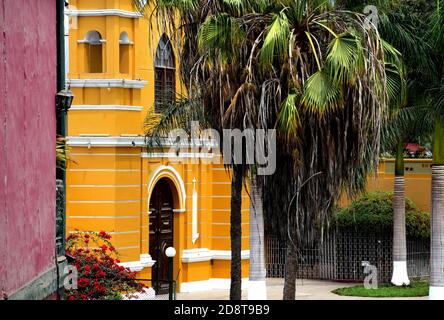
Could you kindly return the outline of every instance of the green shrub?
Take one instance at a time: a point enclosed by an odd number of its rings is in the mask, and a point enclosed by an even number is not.
[[[340,210],[336,213],[333,225],[340,230],[354,231],[367,234],[380,232],[389,233],[393,233],[393,204],[392,206],[393,193],[379,192],[367,193],[355,200],[346,208]],[[430,214],[426,212],[421,212],[411,200],[406,197],[406,232],[408,237],[413,237],[426,238],[430,236]]]

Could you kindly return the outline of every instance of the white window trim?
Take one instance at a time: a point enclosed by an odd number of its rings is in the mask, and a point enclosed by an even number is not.
[[[119,265],[129,269],[133,272],[138,272],[145,268],[147,268],[152,267],[155,263],[157,261],[152,260],[152,257],[148,254],[141,254],[140,256],[140,260],[138,261],[134,261],[122,263],[119,263]]]
[[[66,10],[65,12],[68,16],[75,17],[86,17],[109,16],[117,16],[125,18],[134,18],[132,19],[140,18],[143,16],[141,13],[117,9],[99,9],[97,10]]]
[[[142,89],[147,85],[148,81],[142,80],[112,79],[68,79],[65,85],[75,88],[121,88]]]
[[[133,141],[137,147],[145,147],[145,137],[139,136],[130,137],[128,136],[121,136],[119,137],[106,135],[100,136],[96,134],[88,136],[84,135],[78,136],[71,136],[67,137],[67,144],[71,146],[90,146],[88,145],[99,147],[124,147],[133,146]],[[210,143],[213,147],[217,146],[215,140],[207,140],[209,139],[201,140],[197,139],[189,143],[183,143],[179,146],[185,147],[208,146]],[[161,146],[168,147],[176,146],[174,139],[163,139],[161,142]],[[154,153],[142,153],[141,157],[151,158]],[[207,157],[214,156],[213,154],[205,153],[201,153],[199,157]],[[165,153],[158,153],[164,157],[173,156],[173,154]],[[192,156],[192,153],[188,153],[187,156]],[[224,167],[220,170],[226,170]]]
[[[188,263],[201,262],[215,260],[231,260],[231,250],[210,250],[206,248],[201,248],[198,249],[183,250],[182,255],[182,263]],[[250,250],[241,250],[241,260],[248,260],[250,257]]]
[[[137,111],[139,112],[143,110],[143,106],[138,106],[118,105],[74,105],[69,109],[72,110],[110,110],[131,111]]]

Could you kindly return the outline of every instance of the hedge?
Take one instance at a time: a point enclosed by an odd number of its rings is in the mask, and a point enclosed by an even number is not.
[[[393,233],[393,207],[392,203],[393,197],[393,193],[379,192],[366,193],[366,194],[355,200],[346,208],[338,210],[333,219],[333,225],[340,230],[354,231],[367,234],[371,233],[386,232]],[[426,238],[430,236],[430,213],[420,211],[410,199],[406,198],[406,232],[408,237],[417,238]]]

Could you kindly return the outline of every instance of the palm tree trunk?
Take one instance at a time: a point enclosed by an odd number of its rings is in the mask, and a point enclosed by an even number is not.
[[[250,258],[249,279],[248,300],[267,300],[266,275],[264,249],[264,223],[262,189],[261,185],[258,183],[256,175],[252,172],[251,179],[251,188],[250,217]]]
[[[434,162],[432,170],[432,202],[431,225],[431,271],[429,295],[429,300],[444,300],[444,125],[438,120],[435,125],[435,129],[433,141],[433,148]]]
[[[295,300],[296,296],[296,247],[288,236],[287,244],[287,248],[285,268],[285,274],[283,294],[283,300]]]
[[[231,217],[230,221],[231,225],[230,227],[231,245],[231,277],[230,300],[241,300],[242,287],[241,268],[241,238],[242,234],[241,225],[242,190],[243,172],[243,166],[236,164],[232,166],[232,177],[231,200]]]
[[[397,147],[395,167],[394,189],[393,204],[394,217],[393,218],[393,262],[392,285],[399,286],[409,285],[410,283],[407,270],[407,252],[406,237],[405,214],[405,190],[404,167],[404,157],[403,153],[404,149],[404,144],[401,140]]]

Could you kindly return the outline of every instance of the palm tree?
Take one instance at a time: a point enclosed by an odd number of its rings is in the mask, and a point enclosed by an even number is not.
[[[416,27],[423,22],[415,14],[410,5],[403,2],[394,3],[382,3],[379,9],[379,30],[382,36],[393,45],[399,49],[401,58],[392,62],[399,72],[400,77],[399,82],[401,86],[391,93],[392,108],[392,114],[384,126],[383,135],[383,147],[395,152],[395,167],[393,208],[394,212],[393,227],[393,265],[392,284],[397,286],[410,285],[407,269],[407,255],[405,221],[405,190],[404,167],[404,147],[407,140],[416,139],[425,134],[428,130],[424,127],[421,114],[424,110],[411,106],[423,103],[425,98],[424,92],[425,88],[424,83],[430,82],[431,66],[430,47],[427,42],[423,40],[423,30]]]
[[[220,0],[216,1],[191,0],[155,0],[147,2],[161,19],[161,26],[172,31],[180,51],[180,66],[183,83],[187,86],[190,100],[200,98],[213,128],[266,129],[277,127],[280,131],[279,144],[283,158],[291,161],[294,168],[290,183],[284,187],[287,196],[297,190],[298,195],[284,214],[288,229],[289,243],[296,244],[314,240],[328,219],[333,205],[344,188],[352,192],[361,187],[369,168],[377,164],[382,120],[387,112],[389,88],[397,81],[391,78],[395,72],[387,72],[386,60],[397,53],[390,45],[382,40],[374,26],[368,26],[363,15],[335,8],[333,3],[319,0],[281,1]],[[248,171],[248,166],[232,165],[233,180],[231,205],[232,275],[230,299],[240,299],[240,216],[242,181]],[[284,298],[293,300],[295,273],[289,267]],[[289,255],[293,254],[295,246],[290,246]]]
[[[252,172],[250,180],[251,180],[250,187],[251,198],[250,207],[250,262],[249,277],[248,300],[267,300],[266,275],[264,247],[264,242],[265,238],[264,229],[263,204],[263,193],[261,180]]]
[[[436,81],[431,84],[430,96],[431,96],[428,113],[428,122],[433,130],[433,156],[432,179],[432,202],[431,225],[431,266],[430,287],[429,296],[431,300],[444,300],[444,195],[444,75],[444,54],[442,50],[444,46],[444,5],[441,0],[437,0],[435,11],[431,19],[429,37],[435,58]]]
[[[406,107],[396,111],[392,117],[385,123],[383,131],[382,146],[384,151],[395,151],[395,168],[393,204],[393,210],[394,214],[393,221],[393,263],[392,284],[396,286],[410,285],[407,269],[407,249],[406,236],[405,213],[405,190],[404,167],[404,159],[405,143],[411,139],[417,139],[424,135],[427,135],[428,129],[424,127],[424,123],[422,115],[424,112],[424,108],[414,107]]]
[[[410,283],[407,270],[407,252],[406,237],[405,214],[405,190],[404,167],[404,142],[401,140],[398,144],[396,151],[394,186],[393,207],[394,212],[393,223],[393,265],[392,284],[398,286],[409,285]]]

